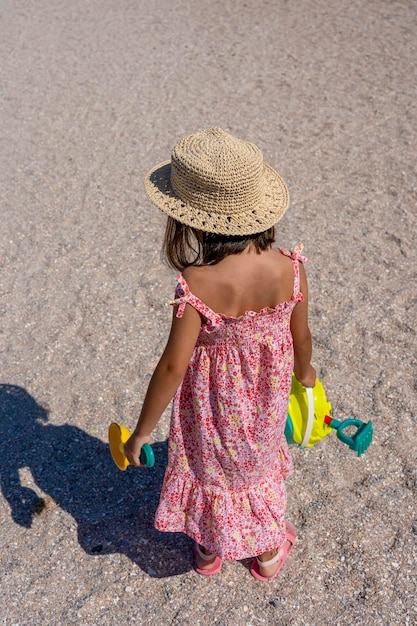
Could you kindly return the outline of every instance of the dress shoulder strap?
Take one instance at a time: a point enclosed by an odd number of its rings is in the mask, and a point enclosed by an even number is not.
[[[214,329],[221,322],[221,316],[213,311],[203,302],[191,292],[187,283],[182,274],[177,274],[176,278],[177,282],[177,285],[175,293],[175,299],[168,302],[169,306],[178,306],[176,317],[180,318],[183,316],[186,304],[188,304],[198,311],[203,317],[207,319],[210,324]]]
[[[299,245],[295,247],[293,251],[288,251],[283,249],[279,249],[281,253],[291,258],[293,262],[294,274],[294,288],[293,297],[301,301],[303,297],[300,291],[300,277],[299,262],[306,263],[310,262],[307,258],[301,254],[304,248],[304,244],[300,243]]]

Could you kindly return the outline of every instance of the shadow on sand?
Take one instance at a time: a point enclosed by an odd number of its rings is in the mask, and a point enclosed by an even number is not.
[[[78,428],[67,424],[59,426],[48,423],[48,413],[23,388],[2,384],[0,388],[0,468],[2,493],[9,504],[14,523],[30,529],[34,515],[47,514],[48,502],[31,488],[21,484],[19,473],[20,468],[29,468],[35,484],[57,504],[74,518],[78,528],[78,542],[88,555],[123,553],[151,576],[164,577],[181,574],[191,569],[191,541],[182,534],[160,533],[154,528],[153,523],[167,461],[167,442],[153,444],[156,459],[154,468],[137,469],[130,466],[125,473],[117,469],[111,458],[108,445]]]

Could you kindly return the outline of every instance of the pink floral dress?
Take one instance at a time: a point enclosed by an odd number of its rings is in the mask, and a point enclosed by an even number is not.
[[[202,314],[204,321],[185,376],[174,397],[169,438],[169,458],[154,526],[161,531],[183,532],[220,558],[234,560],[256,555],[280,546],[285,540],[284,516],[286,508],[286,491],[284,481],[292,472],[292,462],[284,434],[293,367],[293,346],[289,320],[295,305],[303,299],[299,286],[299,260],[306,261],[297,249],[292,253],[280,251],[293,259],[294,271],[294,292],[291,300],[257,312],[249,311],[237,319],[216,313],[191,293],[182,275],[177,276],[178,283],[175,300],[169,304],[178,305],[177,317],[181,317],[187,303]]]

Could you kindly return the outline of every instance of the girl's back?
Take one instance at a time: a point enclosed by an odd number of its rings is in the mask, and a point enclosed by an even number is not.
[[[279,303],[291,300],[293,294],[294,280],[293,264],[290,258],[273,249],[269,249],[258,253],[252,246],[248,246],[241,254],[228,256],[217,264],[198,267],[194,266],[186,269],[183,274],[192,292],[215,312],[232,317],[240,317],[248,311],[259,311],[265,308],[274,308]]]

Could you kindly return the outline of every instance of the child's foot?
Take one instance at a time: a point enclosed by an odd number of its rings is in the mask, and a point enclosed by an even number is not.
[[[288,521],[286,524],[286,540],[284,544],[281,548],[266,552],[253,560],[251,567],[251,574],[256,578],[263,581],[271,580],[276,577],[279,572],[282,568],[294,545],[296,538],[296,533],[295,529]]]
[[[258,564],[258,570],[261,576],[265,578],[271,579],[276,575],[282,561],[282,557],[284,552],[282,548],[278,550],[277,548],[273,550],[265,552],[257,557]]]
[[[202,546],[195,543],[194,551],[195,561],[195,568],[198,573],[202,575],[212,575],[217,574],[220,570],[222,566],[222,560],[214,554],[211,553]]]

